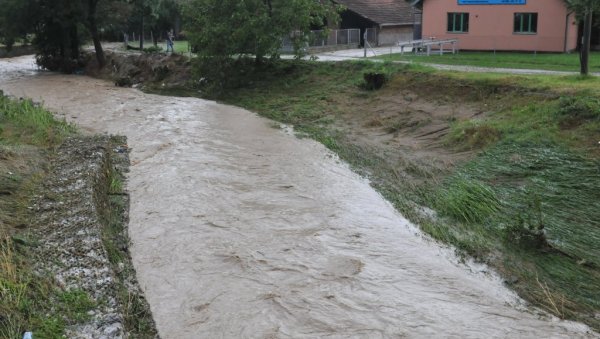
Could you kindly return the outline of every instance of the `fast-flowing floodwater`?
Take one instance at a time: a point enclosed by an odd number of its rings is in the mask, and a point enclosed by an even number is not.
[[[528,308],[493,275],[482,273],[486,267],[460,265],[450,251],[429,240],[397,212],[361,178],[318,143],[297,138],[251,112],[205,100],[149,95],[134,89],[115,88],[111,83],[86,77],[35,72],[31,57],[0,61],[0,88],[13,95],[33,98],[88,131],[127,135],[131,149],[132,164],[128,186],[131,195],[130,232],[134,264],[163,338],[396,338],[400,337],[509,338],[548,338],[596,336],[583,325],[560,321]]]

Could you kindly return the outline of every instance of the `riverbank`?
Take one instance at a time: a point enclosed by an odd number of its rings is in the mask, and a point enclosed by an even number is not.
[[[10,58],[22,56],[26,55],[30,55],[35,53],[35,48],[31,45],[15,45],[17,46],[13,46],[10,50],[7,50],[5,46],[0,46],[0,58]]]
[[[183,338],[199,332],[214,337],[225,333],[233,337],[258,336],[364,336],[373,337],[445,335],[477,338],[483,333],[489,336],[554,337],[586,337],[595,334],[582,324],[561,321],[536,308],[529,307],[502,284],[502,280],[484,264],[462,264],[450,248],[438,244],[411,224],[334,154],[312,140],[296,138],[288,129],[273,129],[273,122],[246,110],[201,99],[151,95],[132,89],[115,87],[112,83],[87,77],[46,73],[21,75],[31,59],[10,61],[6,66],[15,69],[1,87],[17,96],[41,99],[60,116],[93,133],[110,132],[127,136],[132,164],[128,182],[131,202],[129,230],[132,256],[140,283],[150,304],[160,334]]]
[[[224,101],[251,109],[278,121],[294,125],[297,131],[320,141],[372,181],[372,185],[405,215],[432,236],[496,268],[505,278],[506,282],[524,298],[560,317],[581,320],[598,329],[600,325],[600,251],[600,175],[599,171],[600,111],[597,79],[514,77],[434,72],[428,69],[386,65],[379,71],[391,75],[388,84],[380,91],[364,91],[360,86],[363,74],[381,66],[344,63],[332,65],[302,64],[286,71],[260,75],[251,86],[229,91],[220,98]]]
[[[36,338],[73,337],[105,337],[118,338],[130,335],[155,336],[154,325],[131,265],[127,248],[128,240],[126,232],[128,201],[122,190],[124,186],[122,173],[129,168],[124,138],[81,136],[71,124],[55,120],[49,112],[29,101],[21,101],[0,96],[0,269],[0,338],[18,338],[29,330]]]
[[[453,245],[462,253],[492,266],[504,277],[505,283],[527,300],[562,318],[580,320],[598,329],[600,321],[600,280],[598,243],[600,243],[598,168],[600,134],[597,103],[600,84],[593,78],[437,72],[423,67],[387,64],[383,65],[362,62],[312,63],[290,61],[279,63],[242,79],[242,86],[227,89],[217,98],[222,101],[247,108],[273,120],[292,125],[298,134],[318,140],[353,166],[354,170],[370,179],[372,185],[402,213],[436,239]],[[170,85],[167,76],[160,82],[139,83],[146,91],[183,96],[205,96],[201,89],[192,86]],[[381,72],[390,76],[387,83],[380,91],[368,91],[363,88],[363,73]]]

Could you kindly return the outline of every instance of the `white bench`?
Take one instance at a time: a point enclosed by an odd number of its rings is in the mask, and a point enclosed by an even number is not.
[[[403,55],[405,47],[411,47],[415,53],[419,48],[426,48],[426,52],[428,56],[431,54],[431,46],[438,46],[440,55],[443,55],[444,50],[443,49],[444,45],[450,44],[452,49],[452,53],[455,54],[458,50],[457,46],[458,42],[458,39],[445,39],[441,40],[431,39],[422,39],[418,40],[415,40],[400,42],[399,41],[397,45],[401,48],[401,55]]]

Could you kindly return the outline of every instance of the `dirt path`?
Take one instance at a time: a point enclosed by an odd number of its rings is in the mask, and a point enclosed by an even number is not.
[[[131,193],[130,230],[134,263],[163,338],[332,338],[461,337],[522,337],[567,338],[593,336],[584,325],[559,321],[529,309],[482,266],[458,264],[451,252],[430,241],[400,215],[369,186],[322,146],[309,140],[298,139],[285,131],[272,128],[270,122],[244,110],[198,99],[154,96],[132,89],[117,88],[106,82],[85,77],[48,74],[30,75],[31,58],[0,61],[0,88],[14,95],[32,97],[89,131],[126,134],[133,150],[129,187]]]

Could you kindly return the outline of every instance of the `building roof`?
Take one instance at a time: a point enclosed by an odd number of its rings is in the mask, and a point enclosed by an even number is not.
[[[410,3],[404,0],[333,0],[337,3],[343,5],[349,10],[382,26],[400,25],[413,24],[414,19],[413,16],[415,9]]]

